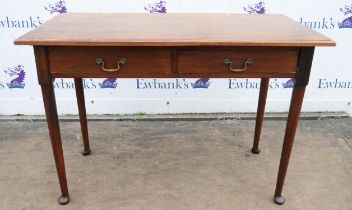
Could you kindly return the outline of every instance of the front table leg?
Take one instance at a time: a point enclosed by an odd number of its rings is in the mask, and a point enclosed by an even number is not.
[[[297,126],[299,119],[302,104],[305,90],[305,87],[294,87],[292,94],[289,112],[285,133],[279,169],[278,174],[276,187],[274,199],[274,202],[281,205],[286,201],[282,195],[282,191],[288,166],[290,156],[295,136]]]
[[[69,203],[70,200],[68,191],[66,175],[65,168],[63,153],[61,139],[60,131],[57,112],[54,89],[52,85],[46,86],[48,85],[41,85],[42,92],[45,110],[47,121],[51,142],[54,157],[60,186],[61,191],[62,195],[58,198],[58,202],[63,205]]]
[[[305,89],[308,84],[312,63],[314,51],[314,47],[302,47],[299,52],[299,59],[297,69],[298,69],[292,94],[287,122],[282,150],[279,168],[276,187],[274,198],[274,202],[280,205],[286,201],[282,195],[282,191],[284,183],[289,161],[290,156],[293,144],[298,123],[303,100],[305,91]]]

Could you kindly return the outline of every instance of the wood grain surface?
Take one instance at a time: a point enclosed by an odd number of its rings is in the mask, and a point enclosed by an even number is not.
[[[122,58],[126,58],[127,63],[121,66],[120,70],[116,73],[136,73],[134,74],[143,73],[171,73],[171,50],[162,48],[151,47],[145,48],[123,47],[49,47],[49,53],[50,73],[70,73],[74,72],[83,73],[107,73],[103,71],[101,66],[96,64],[96,58],[101,58],[105,62],[104,66],[107,68],[117,68],[117,61]]]
[[[69,13],[58,15],[41,26],[15,40],[14,44],[23,45],[34,45],[87,46],[332,46],[336,45],[334,41],[327,37],[303,26],[297,22],[283,15],[260,15],[238,14],[159,14],[117,13],[113,14],[95,13]]]
[[[178,57],[178,72],[181,73],[229,73],[228,65],[224,64],[224,59],[231,59],[233,68],[242,68],[243,64],[246,59],[251,59],[255,62],[249,65],[247,69],[242,72],[275,73],[296,73],[297,64],[298,48],[294,47],[261,47],[257,48],[251,47],[247,47],[242,49],[237,49],[225,51],[226,50],[192,50],[180,51]]]
[[[239,77],[257,77],[264,78],[272,76],[281,77],[291,77],[296,74],[299,48],[297,47],[191,47],[189,48],[181,47],[101,47],[93,46],[89,47],[75,46],[48,46],[48,57],[50,73],[54,77],[71,77],[80,78],[85,76],[90,77],[132,77],[137,78],[160,77],[178,77],[182,75],[188,77],[201,77],[205,75],[216,78]],[[118,60],[122,58],[126,59],[128,63],[121,65],[120,71],[110,72],[103,71],[102,66],[96,64],[96,58],[101,58],[105,62],[104,66],[107,68],[116,68]],[[233,63],[232,68],[241,68],[244,61],[249,58],[255,62],[249,65],[245,71],[239,72],[235,72],[229,71],[229,66],[224,63],[224,59],[230,59]]]

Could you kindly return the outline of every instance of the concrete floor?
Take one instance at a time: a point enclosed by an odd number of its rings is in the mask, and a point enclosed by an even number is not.
[[[285,205],[278,206],[272,202],[285,125],[285,121],[265,121],[261,141],[262,154],[256,155],[250,153],[253,136],[254,120],[241,120],[185,121],[165,122],[161,121],[89,122],[92,154],[85,157],[79,153],[82,148],[79,122],[61,122],[61,128],[71,202],[65,206],[60,206],[56,200],[59,195],[59,186],[46,125],[44,122],[0,122],[0,210],[62,209],[69,210],[112,209],[191,210],[274,209],[320,209],[352,209],[352,119],[329,120],[304,120],[300,122],[284,188]]]

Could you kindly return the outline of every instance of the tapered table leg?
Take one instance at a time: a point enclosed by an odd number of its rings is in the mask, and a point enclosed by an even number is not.
[[[80,119],[80,122],[82,134],[84,148],[82,152],[80,152],[84,155],[89,155],[91,152],[89,142],[88,130],[87,123],[86,111],[85,104],[84,92],[82,79],[80,78],[74,78],[76,93],[76,95],[78,107]]]
[[[256,123],[255,128],[255,132],[252,150],[252,153],[257,154],[259,154],[260,153],[259,144],[261,132],[262,125],[265,109],[267,95],[269,84],[269,78],[262,78],[261,81],[259,97],[257,111]]]
[[[295,79],[295,84],[292,93],[289,111],[286,127],[284,139],[281,156],[274,198],[274,202],[281,205],[286,201],[282,195],[282,192],[288,165],[291,152],[295,136],[297,126],[299,119],[306,86],[308,85],[309,79],[313,58],[315,47],[301,47],[299,52],[298,59],[297,73]]]
[[[41,85],[42,92],[45,110],[47,121],[51,142],[54,157],[58,176],[62,195],[58,198],[58,202],[63,205],[68,203],[70,200],[69,196],[66,176],[64,159],[63,154],[61,139],[60,131],[57,112],[56,105],[54,90],[52,85],[47,86]]]
[[[291,152],[295,136],[297,126],[299,119],[302,104],[305,90],[305,86],[300,87],[294,87],[291,98],[291,100],[287,122],[283,144],[281,157],[278,174],[276,188],[274,198],[274,202],[281,205],[286,201],[282,195],[283,187],[288,166]]]

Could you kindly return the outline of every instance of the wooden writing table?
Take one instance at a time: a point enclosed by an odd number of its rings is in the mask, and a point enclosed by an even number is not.
[[[261,78],[261,82],[254,139],[252,152],[256,154],[260,152],[258,147],[269,82],[269,78],[293,78],[295,82],[292,94],[283,145],[274,199],[277,204],[283,204],[285,200],[282,196],[282,191],[301,108],[305,90],[308,83],[315,46],[334,46],[336,42],[314,31],[309,29],[282,15],[209,14],[89,14],[70,13],[57,16],[40,27],[15,40],[16,45],[33,45],[37,67],[38,79],[41,86],[47,120],[61,191],[61,195],[58,200],[60,204],[68,204],[69,198],[64,161],[53,83],[54,78],[74,78],[84,147],[82,155],[90,155],[90,150],[82,78],[109,78],[113,77],[124,78]]]

